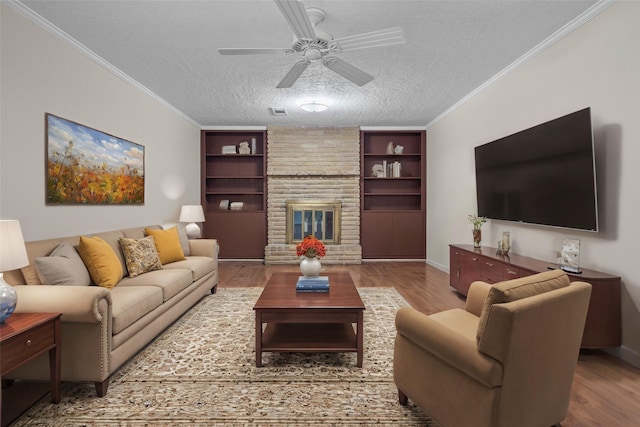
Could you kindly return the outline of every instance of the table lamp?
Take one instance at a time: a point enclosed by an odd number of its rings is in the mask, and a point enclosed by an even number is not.
[[[182,205],[181,212],[179,220],[181,222],[187,222],[189,223],[185,228],[187,235],[189,239],[196,239],[200,237],[201,233],[200,227],[195,222],[204,222],[205,220],[203,209],[201,205]]]
[[[0,323],[4,323],[7,318],[14,312],[17,301],[17,295],[15,291],[9,284],[4,281],[3,272],[17,269],[26,266],[29,262],[19,221],[15,220],[0,220]]]

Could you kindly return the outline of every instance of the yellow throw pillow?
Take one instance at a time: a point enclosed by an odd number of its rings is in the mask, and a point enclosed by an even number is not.
[[[78,251],[88,269],[93,280],[98,285],[110,289],[114,287],[123,278],[123,269],[119,259],[111,246],[104,240],[98,237],[89,237],[81,236],[78,248]]]
[[[186,259],[180,243],[178,231],[177,227],[171,227],[170,229],[164,230],[145,228],[145,234],[148,236],[153,236],[158,254],[159,254],[160,262],[164,265],[169,263]]]

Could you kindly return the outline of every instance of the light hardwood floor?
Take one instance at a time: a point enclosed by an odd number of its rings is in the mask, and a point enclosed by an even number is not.
[[[640,426],[640,370],[602,351],[581,351],[579,358],[574,381],[568,416],[562,423],[562,427],[577,426]],[[323,265],[324,271],[342,270],[348,269],[357,287],[394,287],[415,309],[428,314],[451,308],[464,306],[464,299],[449,286],[449,275],[422,262],[367,262],[360,265]],[[221,261],[219,271],[219,287],[230,287],[263,286],[274,271],[299,271],[299,267],[295,265],[266,266],[257,262],[229,262]]]

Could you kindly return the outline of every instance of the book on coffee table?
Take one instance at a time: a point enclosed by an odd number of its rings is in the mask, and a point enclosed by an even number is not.
[[[296,290],[300,292],[325,292],[329,291],[329,280],[327,276],[322,276],[311,278],[300,276],[298,279],[296,286]]]

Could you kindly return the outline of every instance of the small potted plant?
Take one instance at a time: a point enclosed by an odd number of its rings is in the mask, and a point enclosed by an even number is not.
[[[303,276],[308,277],[316,277],[319,275],[321,268],[321,264],[319,258],[324,257],[326,253],[325,245],[318,239],[311,235],[307,235],[301,242],[296,245],[296,254],[303,257],[300,266]]]
[[[481,217],[474,215],[468,215],[468,220],[473,226],[473,236],[474,248],[481,248],[481,239],[482,237],[481,232],[481,228],[484,223],[486,223],[486,217]]]

